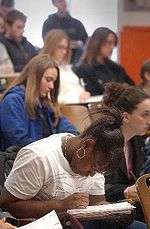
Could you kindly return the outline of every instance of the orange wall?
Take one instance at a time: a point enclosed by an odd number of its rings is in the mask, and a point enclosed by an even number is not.
[[[137,85],[140,81],[140,77],[139,74],[141,66],[144,60],[150,58],[150,27],[134,27],[124,26],[120,34],[120,51],[119,49],[120,62]]]

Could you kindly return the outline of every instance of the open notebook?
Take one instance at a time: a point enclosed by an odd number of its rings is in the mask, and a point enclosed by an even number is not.
[[[129,203],[127,202],[123,202],[119,203],[109,204],[99,205],[91,206],[87,206],[87,208],[83,209],[76,209],[68,210],[67,213],[73,215],[71,216],[75,216],[77,218],[85,218],[97,216],[101,217],[111,214],[119,214],[117,213],[126,214],[131,214],[132,211],[135,207]]]
[[[51,212],[42,217],[35,221],[24,226],[19,227],[19,228],[24,229],[43,229],[41,228],[46,229],[62,229],[62,227],[57,215],[55,211],[51,211]]]

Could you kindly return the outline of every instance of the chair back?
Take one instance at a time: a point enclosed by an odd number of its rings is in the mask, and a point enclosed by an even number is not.
[[[91,124],[91,120],[90,119],[88,110],[86,106],[82,105],[62,105],[61,107],[61,111],[63,115],[64,115],[69,119],[72,124],[74,124],[77,129],[81,132],[85,129]]]
[[[145,218],[147,224],[149,229],[150,229],[150,173],[146,174],[142,175],[144,176],[139,177],[137,181],[136,182],[136,186],[137,190],[140,200],[143,210]]]

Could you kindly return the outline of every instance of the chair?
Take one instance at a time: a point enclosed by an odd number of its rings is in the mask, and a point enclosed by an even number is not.
[[[69,120],[69,121],[73,123],[77,129],[81,132],[85,129],[91,124],[91,120],[90,119],[88,110],[86,106],[82,105],[63,105],[62,104],[61,109],[62,114],[66,116]]]
[[[102,105],[102,103],[100,102],[95,102],[93,103],[88,103],[88,108],[89,114],[91,121],[92,122],[96,121],[100,116],[100,112],[98,112]]]
[[[150,229],[150,173],[144,175],[139,178],[138,179],[136,182],[136,186],[137,190],[140,200],[143,210],[145,218],[147,224],[149,229]]]

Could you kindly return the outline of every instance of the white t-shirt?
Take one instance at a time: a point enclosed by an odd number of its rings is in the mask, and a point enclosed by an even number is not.
[[[91,177],[84,177],[74,173],[71,169],[69,164],[63,154],[61,147],[62,141],[62,137],[69,134],[67,132],[62,134],[56,134],[33,143],[21,149],[18,154],[13,167],[5,183],[5,187],[10,193],[16,197],[24,200],[33,198],[35,195],[38,199],[43,200],[53,199],[58,200],[63,199],[68,196],[76,192],[85,192],[91,195],[104,195],[104,176],[98,173]]]
[[[66,65],[68,66],[61,66],[59,67],[60,71],[60,86],[58,99],[59,103],[73,103],[71,102],[79,103],[80,101],[80,95],[85,91],[83,87],[80,84],[78,76],[73,72],[70,65]]]
[[[14,72],[13,65],[7,51],[5,46],[1,43],[0,44],[0,73],[1,75],[6,74],[10,74]]]

